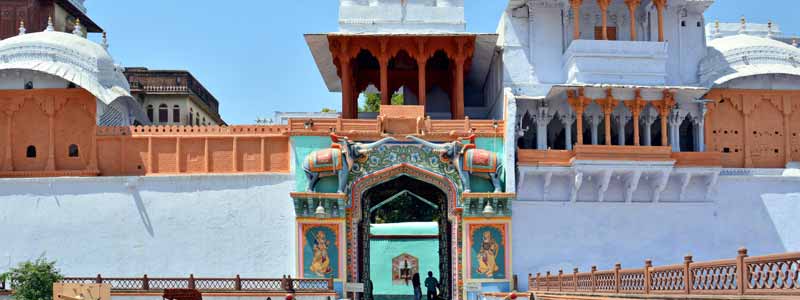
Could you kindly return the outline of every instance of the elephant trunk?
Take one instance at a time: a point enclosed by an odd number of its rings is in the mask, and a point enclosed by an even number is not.
[[[387,137],[372,143],[360,145],[359,149],[366,150],[371,150],[384,144],[390,141],[395,141],[396,139],[392,137]]]
[[[408,138],[426,146],[427,146],[435,150],[446,150],[444,145],[442,145],[430,142],[415,136],[411,135],[410,135],[406,137]]]

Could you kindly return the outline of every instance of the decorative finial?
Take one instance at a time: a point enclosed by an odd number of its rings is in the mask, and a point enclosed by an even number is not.
[[[104,49],[108,50],[109,46],[107,38],[107,32],[104,31],[102,34],[102,45]]]
[[[740,34],[744,34],[746,31],[746,19],[744,15],[743,15],[740,20],[741,25],[740,28],[739,32]]]
[[[797,39],[793,39],[792,42],[792,46],[794,47],[798,47],[798,43]]]
[[[714,24],[714,31],[712,35],[713,38],[719,38],[721,34],[720,29],[720,21],[717,19]]]
[[[54,31],[54,27],[53,23],[52,16],[49,16],[48,19],[48,24],[45,30],[46,32],[50,32]]]
[[[72,33],[79,36],[84,37],[85,37],[83,33],[81,23],[80,25],[80,20],[81,19],[77,18],[75,24],[74,29]]]
[[[26,30],[24,20],[21,20],[20,23],[19,31],[19,35],[23,35],[26,34]]]
[[[770,20],[769,19],[767,26],[768,24],[768,30],[766,38],[772,38],[773,36],[773,22]]]

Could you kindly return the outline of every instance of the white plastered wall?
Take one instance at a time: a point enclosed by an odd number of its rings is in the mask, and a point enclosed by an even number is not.
[[[22,261],[35,259],[41,255],[57,261],[57,265],[66,276],[93,276],[99,273],[107,277],[141,276],[146,273],[151,277],[187,276],[191,273],[198,277],[262,277],[278,278],[285,274],[296,275],[295,218],[293,203],[289,195],[295,185],[290,174],[248,175],[68,178],[0,179],[0,235],[4,246],[0,248],[0,274]]]

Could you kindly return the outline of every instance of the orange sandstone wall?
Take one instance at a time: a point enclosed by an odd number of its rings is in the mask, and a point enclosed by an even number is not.
[[[76,176],[97,175],[97,165],[95,152],[96,104],[95,97],[83,89],[36,89],[32,90],[0,90],[0,177]],[[77,153],[70,154],[69,149],[72,144],[78,149]],[[29,155],[28,148],[35,149],[35,155]]]
[[[708,150],[722,153],[724,167],[745,168],[783,168],[789,161],[800,161],[800,91],[750,90],[738,90],[714,89],[706,97],[715,101],[709,105],[709,111],[706,117],[706,138]]]
[[[211,126],[207,127],[189,126],[149,126],[147,127],[100,127],[97,132],[99,164],[100,174],[106,176],[133,175],[231,173],[290,172],[289,139],[286,126],[239,126],[225,127]]]

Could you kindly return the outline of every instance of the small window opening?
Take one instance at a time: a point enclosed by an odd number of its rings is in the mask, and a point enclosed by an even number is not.
[[[29,81],[25,83],[24,89],[29,90],[34,88],[33,82],[31,81]]]
[[[730,150],[730,148],[726,147],[723,149],[723,153],[728,153],[732,152]]]
[[[36,158],[37,154],[36,151],[36,147],[32,145],[29,145],[26,150],[26,157],[29,158]]]
[[[79,147],[75,144],[71,144],[68,148],[68,153],[69,157],[79,157]]]
[[[67,86],[68,89],[73,89],[77,87],[78,86],[74,83],[70,82]]]
[[[696,27],[700,28],[701,26],[702,28],[702,25],[700,21],[699,20],[696,24]]]
[[[686,27],[686,21],[681,21],[681,25],[682,27]]]

